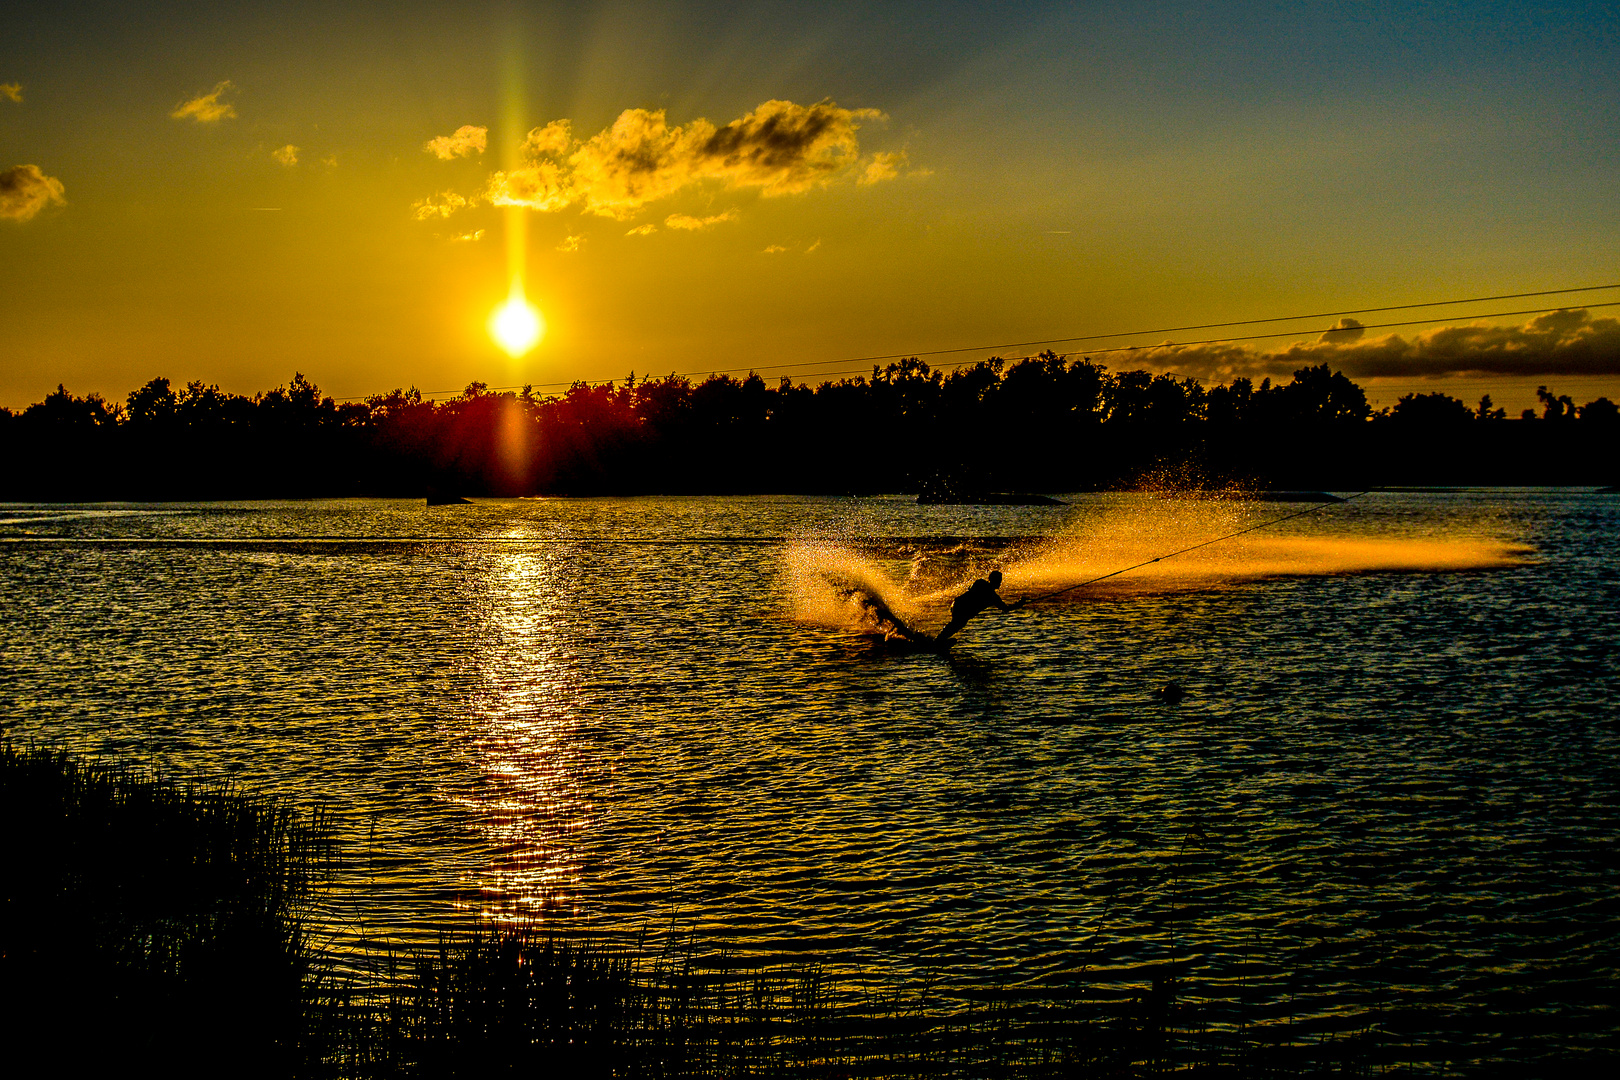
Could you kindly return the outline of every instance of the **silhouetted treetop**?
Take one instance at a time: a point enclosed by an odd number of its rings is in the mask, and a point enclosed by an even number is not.
[[[1583,406],[1541,387],[1542,420],[1509,423],[1487,396],[1474,409],[1443,393],[1410,393],[1375,415],[1361,387],[1325,365],[1298,369],[1286,384],[1237,378],[1213,388],[1171,373],[1119,371],[1049,352],[1011,361],[998,357],[944,371],[913,356],[817,386],[718,374],[697,382],[679,374],[596,385],[579,381],[557,396],[492,391],[480,381],[444,402],[428,400],[414,387],[339,404],[300,372],[287,384],[248,398],[194,380],[178,390],[162,376],[131,392],[123,405],[58,389],[19,414],[0,409],[0,443],[11,464],[5,493],[30,497],[230,497],[299,494],[533,493],[947,490],[996,489],[1062,490],[1133,483],[1152,473],[1207,485],[1269,482],[1318,487],[1388,474],[1414,482],[1471,477],[1535,482],[1605,471],[1619,427],[1614,403],[1601,397]]]

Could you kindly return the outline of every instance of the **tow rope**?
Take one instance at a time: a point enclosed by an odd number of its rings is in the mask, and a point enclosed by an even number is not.
[[[1025,605],[1047,600],[1071,591],[1205,547],[1323,510],[1333,506],[1339,506],[1369,493],[1374,489],[1367,489],[1332,503],[1321,503],[1310,508],[1250,526],[1195,544],[1050,592],[1026,598],[1021,602]]]

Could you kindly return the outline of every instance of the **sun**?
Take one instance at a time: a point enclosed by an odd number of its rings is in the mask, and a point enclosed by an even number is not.
[[[532,349],[544,333],[544,323],[539,313],[525,298],[521,293],[516,292],[491,314],[488,324],[490,335],[510,356],[517,358]]]

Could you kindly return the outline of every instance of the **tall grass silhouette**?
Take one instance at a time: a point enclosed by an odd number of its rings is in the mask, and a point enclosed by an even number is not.
[[[172,1075],[199,1072],[229,1059],[238,1075],[280,1075],[292,1068],[313,956],[305,931],[307,911],[326,873],[331,852],[323,814],[301,814],[283,802],[216,784],[183,783],[133,770],[78,761],[55,751],[0,746],[0,808],[10,836],[0,946],[10,1028],[61,1054],[60,1071],[73,1073],[154,1063]]]
[[[13,829],[0,949],[8,1022],[68,1074],[156,1069],[167,1075],[356,1078],[535,1076],[641,1078],[1138,1077],[1195,1069],[1211,1075],[1388,1074],[1384,1036],[1377,1024],[1327,1040],[1298,1037],[1292,1023],[1246,1014],[1244,1005],[1188,993],[1171,962],[1136,997],[1093,997],[1088,987],[947,992],[940,986],[875,994],[841,986],[817,963],[767,967],[707,951],[692,938],[591,937],[562,924],[478,925],[443,937],[437,947],[366,957],[356,966],[322,954],[308,928],[335,857],[324,815],[223,785],[187,782],[10,745],[0,747],[0,805]]]

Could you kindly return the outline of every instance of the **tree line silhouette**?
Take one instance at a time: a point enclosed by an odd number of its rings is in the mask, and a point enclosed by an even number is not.
[[[1511,419],[1486,396],[1474,408],[1443,393],[1409,394],[1376,413],[1359,385],[1325,365],[1299,369],[1287,383],[1240,378],[1212,387],[1175,375],[1120,370],[1049,353],[1010,362],[996,358],[944,372],[914,357],[818,386],[716,375],[697,383],[679,375],[596,385],[579,382],[560,395],[491,391],[479,382],[451,400],[431,401],[413,388],[339,404],[299,373],[289,384],[248,398],[195,380],[179,388],[157,377],[118,402],[58,390],[19,412],[0,408],[0,498],[41,500],[242,498],[340,495],[922,492],[944,500],[986,491],[1071,491],[1144,484],[1334,488],[1397,484],[1613,484],[1620,447],[1620,410],[1605,397],[1577,406],[1571,397],[1540,388],[1541,408]]]

